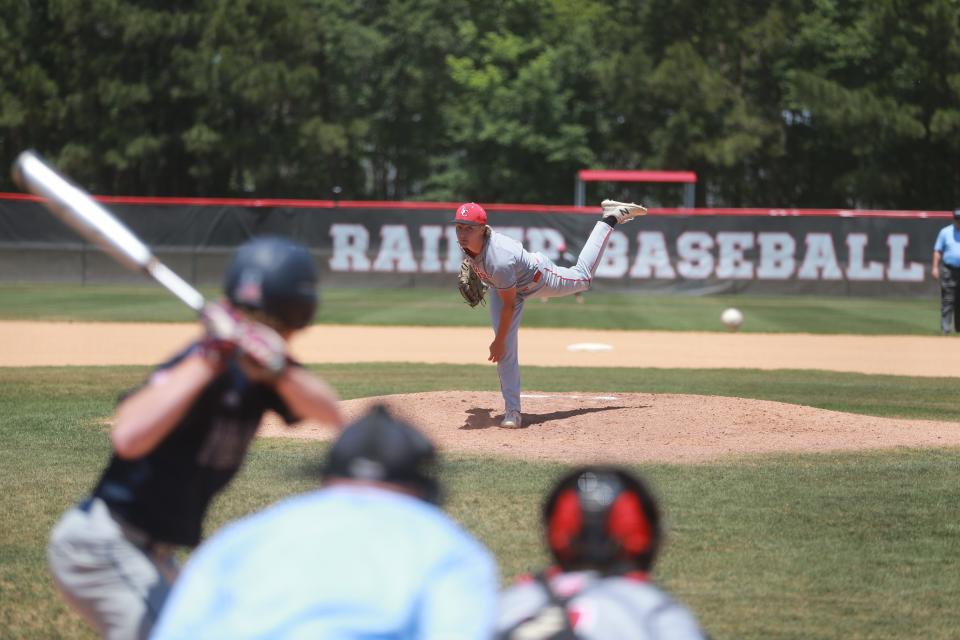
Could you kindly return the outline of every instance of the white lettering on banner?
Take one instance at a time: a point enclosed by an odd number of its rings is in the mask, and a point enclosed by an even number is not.
[[[684,232],[677,238],[677,251],[678,257],[677,272],[683,277],[689,279],[706,279],[712,274],[714,267],[714,260],[711,250],[715,242],[707,232]]]
[[[440,260],[440,238],[444,235],[445,228],[437,225],[424,225],[420,227],[420,235],[423,244],[420,271],[424,273],[437,273],[443,271],[443,266]]]
[[[909,244],[909,237],[904,234],[890,234],[887,239],[890,257],[887,276],[890,281],[922,282],[926,271],[921,263],[911,262],[909,266],[905,265],[906,248]]]
[[[759,232],[757,236],[757,244],[759,248],[759,263],[756,269],[756,278],[763,280],[787,280],[793,275],[796,265],[795,254],[796,242],[792,236],[785,232]]]
[[[420,229],[420,235],[423,242],[422,257],[420,265],[420,273],[435,273],[444,272],[451,273],[459,271],[459,267],[462,260],[462,254],[456,239],[456,228],[452,225],[422,225]],[[446,252],[443,262],[441,262],[440,253],[441,238],[446,240]]]
[[[639,232],[637,236],[638,244],[637,255],[630,273],[630,277],[645,279],[653,278],[662,279],[676,279],[676,273],[670,262],[670,258],[667,249],[664,234],[657,231]]]
[[[562,252],[566,250],[566,244],[563,235],[558,230],[551,228],[534,227],[527,229],[527,251],[542,253],[552,260],[556,261],[560,259]]]
[[[451,225],[446,225],[447,250],[446,271],[450,273],[455,273],[459,271],[464,254],[457,241],[456,230],[455,226]]]
[[[379,252],[373,264],[374,271],[394,271],[404,273],[417,273],[417,263],[414,257],[412,245],[406,225],[383,225],[381,229],[381,243]]]
[[[827,233],[809,233],[806,237],[806,243],[807,249],[802,263],[797,275],[798,279],[805,280],[841,280],[843,275],[838,263],[831,235]]]
[[[370,272],[370,261],[366,254],[369,247],[369,233],[363,224],[332,224],[330,230],[330,235],[332,239],[332,255],[329,261],[329,266],[332,271],[348,272],[352,271],[361,272]]]
[[[621,232],[614,230],[608,239],[607,245],[603,253],[599,264],[595,273],[595,277],[602,278],[621,278],[626,274],[629,264],[629,238]]]
[[[848,249],[848,266],[846,270],[846,275],[849,280],[858,281],[883,281],[884,269],[882,264],[876,261],[872,261],[868,264],[864,265],[865,253],[865,248],[868,242],[868,235],[861,233],[851,233],[847,235],[846,242]]]
[[[497,227],[496,231],[513,239],[522,243],[524,242],[524,227]]]
[[[787,232],[684,231],[676,239],[675,247],[669,247],[666,233],[661,231],[641,231],[637,233],[634,257],[630,238],[619,230],[613,230],[595,274],[598,279],[672,280],[677,278],[735,280],[749,279],[766,280],[848,280],[854,282],[922,282],[926,275],[924,263],[907,260],[910,237],[902,233],[891,233],[886,238],[888,260],[868,260],[870,237],[861,231],[843,235],[847,258],[842,265],[837,256],[839,234],[811,232],[802,237],[806,247],[802,260],[797,257],[798,238]],[[454,273],[458,271],[462,255],[453,225],[383,225],[379,230],[381,241],[375,257],[371,261],[370,231],[362,224],[331,224],[332,253],[328,267],[336,272]],[[497,231],[525,243],[529,251],[541,253],[553,260],[570,259],[561,230],[542,227],[505,227]],[[422,243],[419,256],[414,250],[410,232],[418,232]]]
[[[718,249],[718,257],[716,271],[716,277],[723,279],[752,279],[754,275],[754,263],[744,258],[744,251],[754,247],[754,237],[752,232],[718,232],[716,236],[716,242]]]

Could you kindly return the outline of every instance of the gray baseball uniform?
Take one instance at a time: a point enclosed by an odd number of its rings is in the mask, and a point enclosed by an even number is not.
[[[552,599],[540,581],[527,580],[508,588],[502,593],[497,627],[500,640],[523,638],[530,640],[565,637],[574,637],[586,640],[703,640],[707,637],[690,611],[648,581],[643,574],[603,577],[594,571],[557,573],[548,579],[553,595]]]
[[[601,221],[596,224],[573,267],[560,267],[544,254],[527,252],[521,243],[503,234],[492,230],[486,241],[482,252],[475,257],[468,257],[474,270],[485,283],[495,290],[493,295],[488,296],[491,320],[494,332],[498,326],[503,303],[495,291],[516,288],[517,294],[516,307],[508,333],[505,337],[504,353],[497,366],[506,411],[520,411],[520,378],[518,354],[518,332],[522,316],[524,301],[528,298],[545,298],[566,296],[589,289],[613,227]]]

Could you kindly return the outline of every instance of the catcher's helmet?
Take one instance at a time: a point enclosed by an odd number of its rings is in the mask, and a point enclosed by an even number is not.
[[[261,313],[288,329],[301,329],[310,323],[316,310],[318,277],[313,258],[305,247],[287,239],[274,236],[265,236],[253,239],[240,246],[227,269],[224,284],[224,291],[229,301],[236,307]]]
[[[437,504],[441,501],[440,487],[435,477],[436,453],[433,444],[413,426],[391,415],[385,406],[377,405],[365,415],[346,427],[330,450],[321,476],[326,480],[339,478],[391,484],[407,488],[426,501]]]
[[[650,571],[657,554],[662,536],[659,510],[654,496],[641,479],[618,467],[600,466],[587,466],[575,470],[562,478],[547,498],[543,513],[548,545],[557,563],[565,570],[596,569],[609,574],[621,573],[633,570]]]

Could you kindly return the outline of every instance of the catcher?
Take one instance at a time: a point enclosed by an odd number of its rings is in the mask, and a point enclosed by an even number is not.
[[[179,568],[173,553],[179,548],[198,545],[204,516],[211,499],[226,486],[238,470],[265,411],[272,410],[291,423],[306,417],[341,427],[343,421],[333,389],[286,356],[287,339],[311,322],[317,305],[317,272],[308,250],[282,238],[268,237],[254,239],[238,248],[225,277],[226,302],[208,305],[202,316],[205,335],[155,370],[144,385],[119,402],[111,435],[113,452],[108,465],[90,495],[65,513],[52,531],[47,558],[55,582],[67,601],[105,638],[147,638]]]
[[[489,361],[496,363],[505,407],[501,426],[507,428],[522,428],[518,350],[518,333],[525,300],[529,298],[546,298],[570,295],[588,290],[614,227],[646,213],[646,208],[641,205],[604,200],[601,204],[601,220],[595,225],[574,266],[560,268],[544,254],[527,252],[520,242],[497,232],[487,225],[487,213],[479,204],[467,203],[459,206],[454,217],[458,242],[466,256],[459,277],[460,292],[472,307],[483,299],[484,284],[494,289],[495,295],[490,296],[490,317],[495,336],[489,347]]]
[[[624,468],[592,465],[574,469],[557,482],[547,498],[542,512],[545,541],[556,564],[534,576],[526,576],[502,592],[496,640],[558,640],[563,639],[604,640],[704,640],[708,638],[691,611],[655,584],[653,570],[664,536],[658,502],[643,479]]]

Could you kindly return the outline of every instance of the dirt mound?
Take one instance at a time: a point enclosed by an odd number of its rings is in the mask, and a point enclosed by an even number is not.
[[[818,451],[903,447],[960,446],[960,423],[896,420],[846,414],[767,401],[722,397],[660,394],[525,393],[524,398],[524,430],[499,429],[501,394],[457,391],[401,395],[345,401],[347,415],[356,416],[379,400],[422,427],[443,450],[571,462],[612,461],[628,463],[650,461],[697,462],[750,453]],[[813,369],[918,376],[957,376],[960,341],[933,336],[834,336],[524,329],[522,359],[525,365],[558,366]],[[73,323],[0,322],[0,335],[6,347],[0,354],[0,366],[156,364],[197,336],[197,324]],[[304,362],[433,362],[486,364],[489,328],[317,326],[305,331],[294,343],[294,353]],[[262,430],[263,435],[325,439],[333,436],[332,429],[310,424],[287,430],[274,419]],[[573,350],[575,343],[599,343],[609,348],[599,351]]]
[[[605,461],[623,463],[654,462],[702,462],[751,453],[830,451],[915,447],[960,446],[960,423],[891,419],[849,414],[777,402],[714,396],[618,393],[613,394],[528,392],[523,395],[524,429],[500,429],[502,400],[498,392],[448,392],[444,391],[358,399],[342,403],[349,418],[360,416],[372,403],[383,402],[399,415],[420,426],[442,450],[576,463]],[[326,439],[334,437],[334,429],[309,423],[289,429],[271,415],[261,429],[261,436]]]

